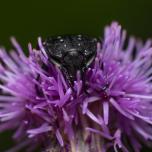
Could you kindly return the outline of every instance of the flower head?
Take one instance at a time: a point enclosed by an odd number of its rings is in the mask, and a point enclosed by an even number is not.
[[[132,37],[126,40],[126,31],[121,31],[121,26],[114,22],[111,25],[106,27],[103,41],[97,44],[97,54],[94,62],[87,70],[85,74],[85,88],[78,70],[77,75],[73,88],[70,88],[66,79],[63,75],[61,70],[51,63],[43,47],[41,38],[38,39],[39,50],[33,49],[30,43],[28,48],[29,52],[29,57],[25,56],[21,48],[13,37],[12,42],[16,49],[8,54],[2,47],[0,50],[1,65],[0,66],[0,86],[1,90],[0,101],[0,131],[15,129],[13,137],[18,143],[10,152],[17,151],[25,147],[29,151],[33,151],[38,145],[42,150],[47,148],[50,152],[53,147],[58,151],[70,151],[74,152],[81,151],[89,152],[100,151],[104,152],[113,149],[117,152],[120,149],[125,152],[131,151],[140,152],[143,143],[148,145],[152,137],[152,89],[151,76],[152,70],[151,66],[152,50],[152,43],[150,39],[144,44],[140,41]]]

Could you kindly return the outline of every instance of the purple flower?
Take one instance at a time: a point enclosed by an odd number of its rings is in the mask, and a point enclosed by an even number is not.
[[[0,71],[0,87],[1,91],[0,100],[0,132],[11,129],[16,130],[12,138],[17,142],[16,146],[7,152],[14,152],[24,148],[28,151],[33,151],[37,148],[47,151],[69,151],[76,152],[80,151],[89,152],[106,152],[113,149],[116,152],[120,149],[124,152],[134,151],[135,152],[140,152],[143,144],[150,145],[152,138],[152,85],[151,81],[152,69],[152,41],[148,40],[144,44],[140,41],[132,37],[126,40],[126,31],[121,31],[121,26],[114,21],[111,26],[106,26],[103,41],[97,44],[97,55],[93,64],[88,69],[85,74],[86,80],[85,91],[82,86],[82,82],[79,71],[77,73],[77,78],[74,83],[73,89],[70,88],[61,71],[56,66],[49,62],[40,37],[38,40],[39,49],[37,50],[32,48],[31,44],[28,45],[29,55],[27,58],[21,48],[14,38],[12,38],[12,43],[16,49],[7,53],[4,48],[0,48],[0,56],[1,60]]]

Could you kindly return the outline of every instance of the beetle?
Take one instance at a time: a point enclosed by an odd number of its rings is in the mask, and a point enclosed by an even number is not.
[[[82,79],[84,78],[84,74],[87,68],[90,66],[94,59],[96,55],[97,46],[97,42],[98,42],[97,38],[86,36],[88,35],[64,35],[60,36],[48,37],[43,43],[44,49],[48,57],[48,60],[59,67],[63,73],[68,82],[71,88],[72,86],[73,88],[74,80],[76,79],[76,75],[77,71],[81,71],[80,72]]]

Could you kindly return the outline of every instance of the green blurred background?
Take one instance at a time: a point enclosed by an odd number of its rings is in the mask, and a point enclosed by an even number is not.
[[[134,35],[143,38],[144,40],[149,37],[152,37],[152,0],[42,0],[44,1],[36,0],[6,0],[4,1],[0,0],[0,45],[2,45],[9,49],[11,46],[9,41],[9,37],[14,35],[27,52],[27,42],[32,42],[32,44],[36,45],[37,37],[41,36],[44,38],[51,35],[55,35],[71,33],[84,33],[95,36],[101,36],[103,33],[103,29],[105,25],[110,24],[113,20],[117,20],[123,27],[123,28],[127,29],[129,35]],[[4,152],[4,149],[8,148],[12,144],[10,134],[9,132],[0,134],[0,152]],[[144,148],[144,152],[148,152],[148,150]]]

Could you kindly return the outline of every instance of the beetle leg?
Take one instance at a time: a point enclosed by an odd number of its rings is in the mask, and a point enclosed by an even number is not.
[[[81,76],[82,82],[82,84],[83,82],[82,87],[84,91],[88,96],[89,93],[87,91],[86,79],[85,74],[87,68],[86,67],[84,68],[79,72],[81,72]]]

